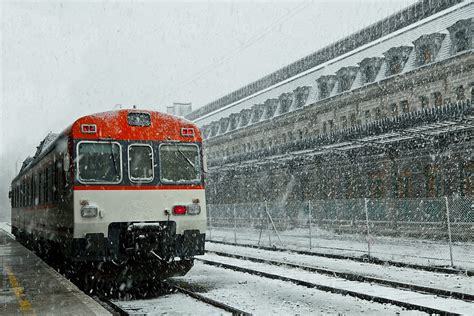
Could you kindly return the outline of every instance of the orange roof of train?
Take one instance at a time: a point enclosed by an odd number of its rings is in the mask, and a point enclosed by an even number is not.
[[[198,127],[191,122],[171,115],[155,111],[139,110],[134,109],[132,110],[122,110],[99,113],[80,118],[74,122],[71,128],[70,134],[72,138],[81,139],[108,139],[131,140],[176,140],[186,142],[202,142],[201,135]],[[128,112],[149,113],[151,120],[150,126],[130,126],[128,123]],[[97,132],[93,134],[82,133],[81,128],[81,124],[95,124],[97,128]],[[194,136],[181,136],[181,129],[182,127],[189,128],[194,128]]]

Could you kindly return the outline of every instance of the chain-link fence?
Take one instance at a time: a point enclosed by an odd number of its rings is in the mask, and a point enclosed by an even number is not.
[[[442,197],[440,198],[406,199],[357,199],[296,201],[281,203],[267,202],[255,203],[208,205],[208,239],[245,244],[254,244],[292,249],[310,249],[314,251],[324,251],[330,253],[342,253],[347,255],[373,257],[385,260],[402,261],[413,263],[446,266],[456,266],[474,270],[474,200],[469,197]]]

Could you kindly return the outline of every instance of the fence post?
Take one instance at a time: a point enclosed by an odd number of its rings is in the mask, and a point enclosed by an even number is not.
[[[212,241],[212,225],[211,208],[211,203],[207,208],[208,212],[209,228],[209,240]]]
[[[450,221],[450,214],[448,198],[446,195],[445,198],[446,211],[447,221],[448,235],[449,245],[450,257],[451,267],[454,267],[453,259],[452,244],[452,239]]]
[[[366,219],[367,235],[367,239],[368,255],[369,261],[371,257],[370,242],[370,231],[369,224],[368,207],[368,199],[366,198],[364,198],[365,204],[365,211]]]
[[[259,214],[260,216],[260,230],[258,242],[258,245],[260,245],[261,237],[262,237],[263,227],[263,217],[262,215],[264,214]]]
[[[234,243],[237,244],[236,235],[236,228],[237,224],[236,213],[236,206],[234,202],[233,206],[233,210],[234,222]]]
[[[312,247],[312,231],[311,233],[312,227],[312,211],[311,200],[308,200],[308,207],[309,231],[309,248],[311,251]]]
[[[267,218],[269,219],[272,226],[279,241],[282,246],[283,246],[283,244],[277,230],[272,218],[268,210],[267,203],[267,201],[265,201],[265,210],[267,214]],[[269,233],[269,237],[270,239],[270,235]]]

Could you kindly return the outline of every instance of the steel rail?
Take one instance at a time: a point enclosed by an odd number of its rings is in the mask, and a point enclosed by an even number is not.
[[[117,316],[127,316],[130,314],[129,313],[111,301],[107,298],[103,296],[89,296],[93,299],[106,309],[108,311]]]
[[[176,285],[172,284],[166,281],[163,281],[163,285],[164,284],[177,291],[205,303],[226,311],[232,313],[232,315],[247,316],[253,315],[252,314],[239,309],[224,303],[215,300],[195,292]]]
[[[435,308],[415,304],[394,299],[362,293],[351,290],[344,289],[315,283],[283,276],[233,265],[206,259],[196,258],[195,260],[201,261],[205,264],[217,267],[258,276],[275,280],[279,280],[310,288],[314,288],[322,291],[344,295],[348,295],[365,300],[385,304],[390,304],[408,309],[422,311],[431,314],[447,315],[452,316],[461,314]]]
[[[414,284],[407,283],[362,275],[360,274],[339,271],[323,268],[286,262],[241,255],[226,253],[225,252],[211,251],[207,250],[206,252],[221,256],[239,259],[246,260],[258,263],[262,263],[279,266],[284,266],[292,268],[304,270],[341,278],[352,281],[378,283],[376,284],[387,285],[391,287],[405,289],[418,292],[432,294],[444,297],[458,299],[470,302],[474,302],[474,295],[472,294],[436,288]]]
[[[206,240],[206,242],[235,246],[281,252],[290,252],[305,255],[322,257],[334,259],[338,259],[369,263],[380,265],[388,265],[398,267],[409,268],[419,270],[449,274],[464,274],[468,276],[474,276],[474,270],[465,270],[435,266],[430,266],[414,264],[388,260],[383,260],[375,258],[359,257],[320,252],[274,247],[262,246],[250,244],[244,244],[220,241]]]

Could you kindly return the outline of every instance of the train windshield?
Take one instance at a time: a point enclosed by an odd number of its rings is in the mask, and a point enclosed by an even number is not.
[[[120,145],[118,143],[106,142],[81,142],[78,146],[78,179],[82,182],[105,183],[120,183],[122,176],[122,169]]]
[[[160,147],[160,177],[162,182],[167,183],[195,183],[201,181],[200,161],[199,146],[192,144],[180,144],[173,143],[169,144],[162,144]]]
[[[137,182],[150,182],[154,179],[153,168],[153,151],[151,146],[147,145],[129,145],[129,176],[132,181]]]

